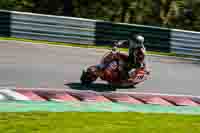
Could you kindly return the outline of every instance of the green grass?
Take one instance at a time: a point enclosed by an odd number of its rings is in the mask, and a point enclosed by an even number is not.
[[[0,40],[14,40],[18,41],[31,42],[36,44],[39,43],[41,44],[42,43],[53,45],[68,46],[78,47],[83,48],[92,48],[103,49],[107,49],[111,47],[107,46],[102,46],[88,45],[74,44],[70,44],[59,42],[51,42],[47,41],[37,40],[24,39],[20,38],[6,37],[0,37]],[[147,54],[159,55],[170,56],[185,57],[191,57],[193,56],[183,55],[178,55],[174,53],[163,52],[151,51],[147,51]],[[128,51],[128,49],[126,48],[120,48],[120,50],[124,51]]]
[[[47,113],[0,113],[0,132],[3,133],[200,133],[200,117],[198,116],[187,115],[157,114],[128,113],[68,113]]]

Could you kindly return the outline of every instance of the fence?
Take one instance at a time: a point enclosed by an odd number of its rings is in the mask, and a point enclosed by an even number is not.
[[[174,52],[178,54],[190,55],[200,57],[200,33],[198,32],[185,31],[181,30],[163,28],[130,24],[113,23],[101,21],[86,19],[68,17],[47,15],[10,11],[0,10],[0,36],[23,38],[32,39],[53,41],[60,42],[81,44],[98,45],[110,45],[114,39],[115,40],[127,39],[129,34],[133,32],[143,34],[145,37],[147,49],[152,50],[170,52]]]

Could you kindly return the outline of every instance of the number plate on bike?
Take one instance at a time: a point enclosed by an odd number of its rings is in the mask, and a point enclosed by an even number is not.
[[[147,77],[143,74],[139,74],[135,77],[134,82],[140,82],[145,80],[146,78]]]

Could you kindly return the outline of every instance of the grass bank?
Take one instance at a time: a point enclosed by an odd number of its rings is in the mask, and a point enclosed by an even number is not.
[[[31,112],[29,113],[0,113],[0,132],[5,133],[117,133],[115,132],[124,133],[134,133],[132,132],[139,133],[196,133],[200,132],[200,117],[198,116],[189,115],[157,114],[128,113],[74,113],[70,112],[66,113],[49,113],[45,112],[41,113],[42,112],[35,113]]]

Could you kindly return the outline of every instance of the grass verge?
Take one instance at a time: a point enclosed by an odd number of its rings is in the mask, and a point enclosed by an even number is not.
[[[28,42],[37,43],[35,44],[40,43],[40,44],[43,43],[53,45],[68,46],[76,47],[85,48],[92,48],[103,49],[107,49],[111,47],[107,46],[103,46],[87,45],[75,44],[71,44],[59,42],[51,42],[47,41],[37,40],[24,39],[20,38],[6,37],[0,37],[0,40],[10,40],[21,41]],[[169,56],[184,57],[191,57],[193,56],[183,55],[178,55],[175,53],[160,52],[154,51],[147,51],[147,54],[160,55]],[[124,51],[128,51],[128,49],[126,48],[120,48],[120,50]]]
[[[153,114],[131,113],[78,113],[72,112],[62,113],[32,112],[27,113],[0,113],[0,132],[5,133],[117,133],[115,132],[124,133],[134,133],[132,132],[139,133],[196,133],[200,132],[200,117],[192,115],[184,115],[162,114]]]

